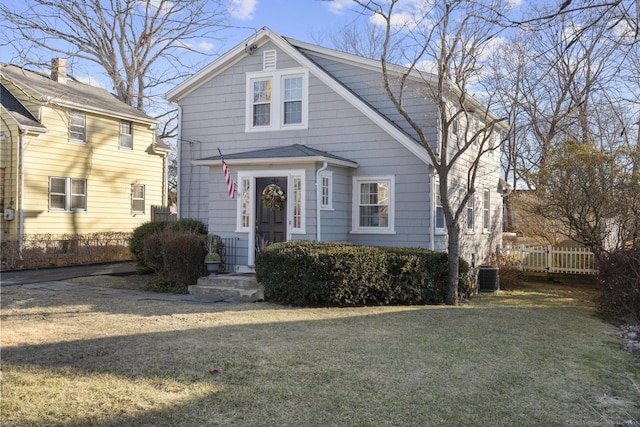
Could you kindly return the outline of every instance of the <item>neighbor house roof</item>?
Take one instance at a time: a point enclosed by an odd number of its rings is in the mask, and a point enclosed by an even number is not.
[[[224,154],[225,162],[231,165],[254,165],[263,163],[274,164],[291,164],[323,162],[336,166],[358,168],[358,163],[348,159],[331,154],[327,152],[315,149],[299,144],[265,149],[244,152]],[[221,165],[221,155],[201,159],[192,161],[192,165],[205,166],[214,166]]]
[[[36,94],[39,102],[105,115],[152,125],[156,125],[158,121],[150,117],[141,111],[119,100],[107,90],[79,82],[72,78],[68,78],[65,84],[53,80],[49,75],[10,64],[1,64],[0,71],[3,77],[11,81],[14,85],[27,89]]]
[[[24,131],[40,133],[47,133],[48,129],[38,121],[20,101],[3,85],[0,85],[0,99],[1,105],[16,122],[19,128]]]

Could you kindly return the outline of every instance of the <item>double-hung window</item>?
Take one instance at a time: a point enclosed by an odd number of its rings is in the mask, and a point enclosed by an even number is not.
[[[394,233],[394,191],[395,181],[393,176],[388,177],[354,177],[354,187],[355,191],[353,215],[353,228],[352,232],[359,233]]]
[[[69,113],[69,139],[74,142],[86,143],[86,113],[81,111],[71,110]]]
[[[283,125],[302,124],[302,113],[303,91],[303,79],[300,75],[293,77],[283,77],[283,104],[284,120]]]
[[[131,121],[121,120],[119,127],[119,148],[122,149],[129,149],[129,150],[133,149],[133,124]]]
[[[490,231],[490,189],[484,189],[483,192],[483,231],[486,232]]]
[[[66,177],[49,177],[49,211],[62,211],[66,212],[77,211],[87,211],[87,183],[86,179],[77,179]]]
[[[301,129],[307,128],[308,110],[308,71],[304,69],[297,69],[271,70],[247,74],[246,132],[272,130]]]
[[[271,126],[271,105],[272,83],[272,79],[265,79],[261,80],[256,80],[252,81],[252,123],[253,128],[267,126]]]
[[[131,189],[131,214],[141,214],[145,213],[145,184],[132,184]]]

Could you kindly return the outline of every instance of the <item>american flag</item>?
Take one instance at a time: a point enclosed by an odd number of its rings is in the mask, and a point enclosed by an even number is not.
[[[227,164],[221,152],[218,148],[219,154],[220,152],[221,161],[226,182],[229,196],[233,199],[237,190],[237,186],[236,182],[232,180],[230,172]]]

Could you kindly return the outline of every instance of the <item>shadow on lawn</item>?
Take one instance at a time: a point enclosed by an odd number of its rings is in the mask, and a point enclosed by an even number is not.
[[[287,312],[298,310],[266,304],[252,304],[248,310],[265,310],[264,319],[252,323],[212,326],[2,348],[2,368],[6,379],[12,377],[11,371],[27,371],[42,378],[74,376],[90,384],[101,380],[95,376],[115,375],[122,385],[108,393],[99,393],[88,404],[109,408],[141,384],[154,388],[166,381],[177,382],[184,393],[167,393],[153,409],[142,410],[135,398],[112,415],[70,415],[62,424],[69,426],[96,425],[210,425],[229,423],[243,424],[243,412],[251,413],[246,425],[259,425],[260,411],[282,411],[281,420],[302,425],[311,421],[291,408],[311,407],[318,413],[329,412],[341,405],[342,394],[352,392],[346,378],[360,377],[364,384],[359,401],[380,401],[371,414],[362,414],[361,424],[374,424],[382,413],[425,407],[425,413],[415,416],[429,426],[429,408],[424,403],[435,393],[443,393],[451,402],[472,401],[496,395],[508,400],[500,403],[516,414],[520,410],[518,394],[521,387],[528,387],[542,395],[553,392],[556,379],[570,370],[567,380],[589,375],[577,367],[579,358],[588,358],[598,372],[609,371],[609,346],[597,345],[598,358],[588,345],[595,337],[589,314],[576,316],[568,307],[579,307],[589,293],[578,289],[558,290],[553,286],[542,290],[533,286],[529,289],[484,296],[462,308],[438,307],[415,307],[392,310],[358,309],[310,310],[309,318],[287,318]],[[151,302],[95,301],[88,298],[92,313],[128,314],[161,316],[179,313],[213,313],[210,306]],[[53,308],[74,303],[66,298],[34,298],[46,294],[38,293],[25,300],[12,302],[13,308]],[[483,377],[440,392],[429,391],[451,380],[451,373],[464,379],[470,372]],[[554,411],[536,411],[522,411],[522,422],[537,421],[541,425],[555,424],[544,415]],[[389,395],[384,386],[397,377],[398,389]],[[14,425],[49,422],[56,420],[16,420]],[[57,401],[54,395],[52,403],[69,406],[67,412],[73,411],[73,402]],[[189,390],[208,387],[209,391],[202,396]],[[247,311],[245,304],[223,310]],[[278,384],[288,384],[289,392],[277,390]],[[521,366],[535,366],[537,370],[531,374]],[[604,328],[592,319],[599,335]],[[358,403],[346,413],[356,413]],[[582,406],[578,404],[573,410],[577,414]],[[220,367],[223,373],[210,373]],[[450,355],[456,355],[453,367]],[[218,309],[220,315],[231,315]],[[500,369],[492,368],[499,361]]]

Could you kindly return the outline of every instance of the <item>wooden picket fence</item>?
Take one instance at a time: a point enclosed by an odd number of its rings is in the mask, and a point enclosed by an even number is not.
[[[589,249],[580,247],[533,246],[521,246],[507,246],[501,250],[501,255],[507,257],[517,265],[521,271],[536,273],[586,274],[587,275],[594,275],[598,273],[595,256]]]

